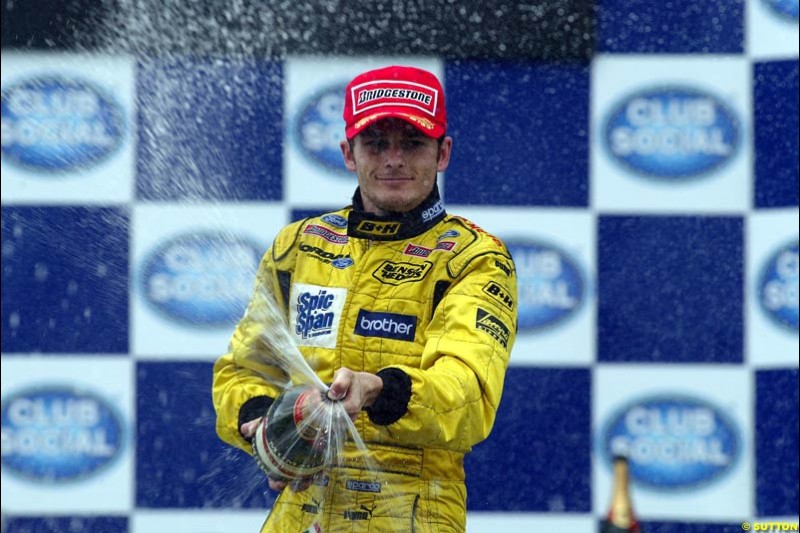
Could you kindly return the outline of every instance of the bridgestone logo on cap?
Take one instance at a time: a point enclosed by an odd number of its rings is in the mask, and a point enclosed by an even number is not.
[[[371,101],[383,98],[390,98],[415,100],[425,105],[429,105],[432,99],[431,95],[417,91],[401,89],[377,89],[361,91],[358,95],[358,100],[357,105],[361,104],[365,104]]]
[[[377,80],[362,84],[352,88],[353,115],[355,115],[364,111],[385,106],[404,106],[416,108],[434,117],[438,101],[438,91],[433,88],[416,83],[391,80]]]

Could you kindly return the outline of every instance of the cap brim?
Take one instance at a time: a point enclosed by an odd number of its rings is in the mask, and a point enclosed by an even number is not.
[[[359,118],[353,125],[346,127],[345,132],[348,140],[353,138],[366,128],[378,121],[390,118],[397,118],[405,121],[412,125],[428,137],[434,138],[438,138],[445,134],[446,129],[444,125],[438,124],[426,117],[410,113],[406,110],[384,110],[367,116]]]

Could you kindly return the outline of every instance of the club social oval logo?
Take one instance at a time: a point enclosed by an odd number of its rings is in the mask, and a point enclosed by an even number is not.
[[[248,239],[219,232],[196,232],[178,236],[160,244],[145,260],[141,269],[140,281],[142,294],[147,302],[162,315],[175,322],[195,327],[226,327],[236,323],[243,313],[251,294],[256,271],[262,254],[261,247]]]
[[[764,313],[774,322],[795,332],[798,332],[798,307],[799,303],[798,292],[799,279],[798,240],[782,246],[770,256],[762,267],[757,286],[758,294],[757,298]]]
[[[518,326],[520,331],[531,331],[543,329],[560,323],[572,316],[579,310],[586,298],[586,286],[585,277],[579,263],[558,247],[540,242],[532,242],[509,239],[504,241],[515,262],[518,279]]]
[[[686,396],[653,396],[640,399],[624,407],[610,418],[603,432],[603,451],[609,463],[614,455],[623,455],[629,458],[631,477],[636,483],[659,490],[686,490],[704,486],[716,480],[731,470],[741,454],[740,432],[735,423],[719,408],[704,400]]]
[[[2,401],[2,469],[25,479],[47,483],[68,482],[87,478],[119,457],[124,441],[124,425],[122,419],[104,398],[90,392],[59,386],[51,386],[17,392]]]
[[[608,114],[604,130],[604,141],[611,158],[630,171],[641,176],[667,181],[677,181],[705,176],[732,160],[739,150],[741,143],[741,132],[740,121],[736,114],[726,103],[711,93],[688,87],[670,87],[645,90],[629,95]]]
[[[90,166],[106,158],[117,150],[122,142],[126,128],[125,115],[119,103],[94,84],[80,79],[54,76],[42,76],[19,82],[2,90],[2,152],[4,159],[10,163],[30,170],[55,174]]]
[[[795,23],[800,19],[800,2],[797,0],[762,0],[771,12],[782,18]]]
[[[295,119],[295,137],[303,155],[325,169],[349,174],[344,164],[340,146],[340,142],[344,137],[343,103],[346,86],[337,84],[324,88],[309,98],[301,107]]]

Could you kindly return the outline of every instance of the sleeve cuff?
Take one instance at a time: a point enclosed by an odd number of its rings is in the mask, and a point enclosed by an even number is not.
[[[371,407],[365,409],[370,420],[377,425],[389,425],[400,419],[408,410],[408,406],[411,396],[411,377],[400,369],[391,367],[380,370],[376,374],[383,379],[383,389]]]
[[[264,416],[275,399],[265,396],[258,396],[248,399],[242,406],[239,411],[238,423],[238,427],[241,428],[242,424],[258,418]],[[253,439],[242,436],[246,441],[249,442]]]

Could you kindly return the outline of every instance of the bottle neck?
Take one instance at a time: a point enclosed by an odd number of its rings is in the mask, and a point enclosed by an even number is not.
[[[627,460],[616,460],[613,467],[614,473],[614,479],[611,504],[609,514],[609,522],[620,529],[627,531],[632,530],[636,523],[633,512],[629,483],[629,466]]]

